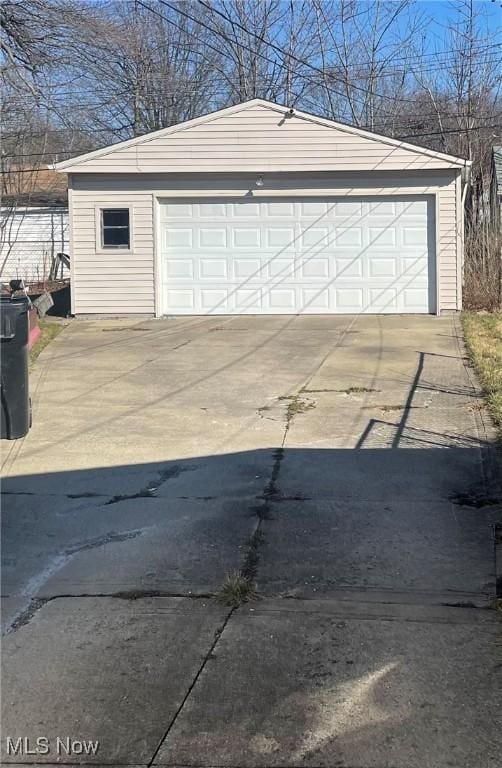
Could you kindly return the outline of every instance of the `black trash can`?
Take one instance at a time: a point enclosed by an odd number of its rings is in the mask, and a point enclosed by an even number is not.
[[[0,295],[0,331],[1,383],[1,438],[16,439],[25,436],[30,427],[31,411],[29,394],[28,371],[29,311],[30,304],[27,296],[18,296]]]

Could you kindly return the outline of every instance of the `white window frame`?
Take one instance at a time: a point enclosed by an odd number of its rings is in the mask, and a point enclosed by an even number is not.
[[[96,252],[103,254],[130,254],[133,250],[133,206],[127,204],[115,203],[95,205],[95,225],[96,247]],[[103,233],[102,212],[105,210],[127,210],[129,213],[129,247],[119,246],[103,246]]]

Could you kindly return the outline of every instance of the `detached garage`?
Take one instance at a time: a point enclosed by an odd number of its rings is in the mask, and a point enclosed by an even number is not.
[[[217,314],[380,313],[433,313],[461,309],[463,226],[462,194],[470,162],[257,99],[57,164],[53,168],[69,174],[70,245],[72,272],[72,310],[75,315],[100,314],[196,315]]]

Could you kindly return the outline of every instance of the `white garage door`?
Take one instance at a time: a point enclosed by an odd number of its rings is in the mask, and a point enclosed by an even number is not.
[[[433,289],[434,279],[427,197],[320,198],[279,198],[255,200],[209,199],[162,201],[160,221],[161,239],[163,313],[168,314],[285,314],[308,313],[425,313],[434,311]]]

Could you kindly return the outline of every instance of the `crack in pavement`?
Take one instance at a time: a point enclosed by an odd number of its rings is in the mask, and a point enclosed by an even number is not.
[[[66,566],[73,556],[80,552],[97,548],[111,543],[115,543],[136,538],[144,533],[144,528],[119,533],[112,531],[90,540],[69,547],[62,552],[54,556],[50,563],[40,572],[30,579],[24,588],[20,596],[26,598],[27,604],[6,626],[4,634],[8,634],[29,623],[37,611],[53,597],[45,598],[32,597],[33,594],[38,592],[44,584],[65,566]]]
[[[113,496],[106,502],[106,506],[126,500],[141,498],[157,498],[155,494],[159,487],[169,480],[177,478],[184,472],[197,470],[197,466],[183,466],[178,464],[166,468],[166,469],[158,471],[157,480],[153,480],[146,486],[135,493],[118,495]]]
[[[316,406],[312,403],[304,403],[301,399],[302,394],[309,385],[336,348],[342,344],[346,336],[351,330],[358,317],[354,317],[345,328],[335,343],[322,358],[313,370],[298,388],[296,392],[290,395],[284,395],[279,399],[287,402],[284,431],[280,447],[274,451],[271,475],[261,497],[261,504],[252,508],[252,512],[257,516],[257,524],[248,542],[247,552],[239,574],[249,582],[255,582],[257,575],[260,556],[260,548],[264,545],[265,538],[263,527],[263,522],[272,518],[272,504],[283,500],[278,483],[281,466],[284,456],[286,439],[291,426],[296,416]],[[291,407],[293,403],[295,407]]]
[[[70,547],[65,550],[64,555],[71,556],[81,551],[92,549],[112,543],[119,542],[136,538],[143,533],[144,529],[138,529],[122,533],[118,533],[113,531],[85,542],[81,544]]]
[[[19,613],[7,628],[4,634],[9,634],[14,632],[23,626],[27,625],[38,611],[51,599],[49,598],[31,598],[28,607]]]
[[[152,766],[164,743],[168,737],[177,719],[181,713],[208,661],[213,657],[214,651],[220,638],[225,630],[231,617],[236,609],[231,607],[226,615],[221,626],[215,630],[213,643],[204,657],[200,666],[177,710],[171,720],[159,742],[148,764],[148,768]]]
[[[98,598],[108,598],[132,601],[149,598],[180,598],[194,600],[198,600],[203,599],[208,600],[216,598],[216,593],[208,592],[176,592],[168,590],[147,590],[134,589],[107,593],[108,592],[69,593],[62,593],[45,597],[30,598],[28,606],[18,614],[15,618],[7,627],[3,634],[7,635],[13,633],[23,626],[28,625],[38,611],[47,604],[56,600],[63,599]],[[8,597],[3,594],[2,598]]]
[[[278,486],[278,480],[280,472],[281,463],[284,456],[284,448],[280,447],[275,450],[273,456],[274,458],[270,478],[265,487],[262,495],[260,504],[252,508],[252,512],[257,518],[257,524],[249,540],[247,552],[240,572],[242,577],[249,582],[256,581],[259,560],[260,556],[260,549],[264,542],[264,534],[262,527],[265,520],[271,519],[272,515],[271,509],[273,501],[280,497],[280,492]]]

